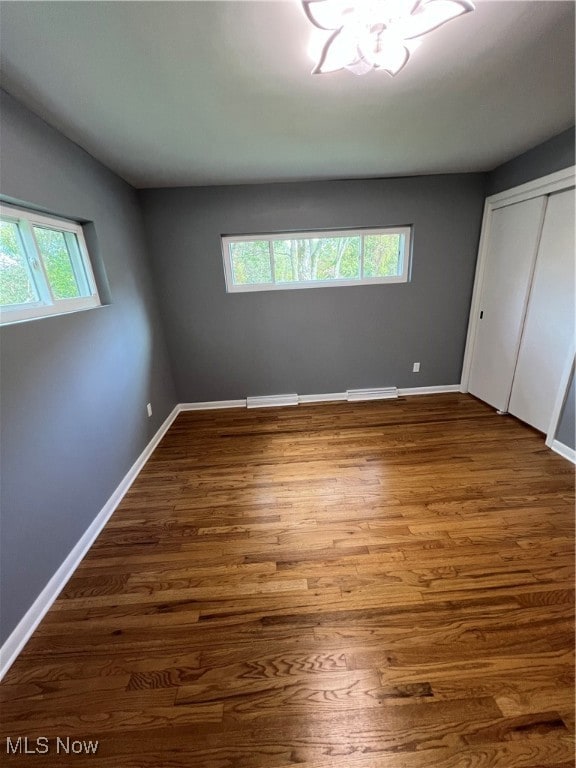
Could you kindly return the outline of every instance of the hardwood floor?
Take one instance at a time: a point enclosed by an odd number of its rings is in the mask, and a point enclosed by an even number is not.
[[[573,613],[574,583],[574,467],[544,447],[543,437],[509,417],[502,417],[469,396],[453,394],[354,404],[340,403],[280,409],[182,412],[0,688],[3,762],[20,766],[94,766],[100,768],[271,768],[294,765],[318,768],[570,768],[574,762]],[[56,737],[99,741],[96,755],[57,753]],[[29,750],[48,738],[48,754],[6,755],[6,737],[29,736]]]

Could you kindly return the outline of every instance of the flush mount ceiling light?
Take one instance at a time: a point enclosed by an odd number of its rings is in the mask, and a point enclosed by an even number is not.
[[[319,29],[331,33],[325,41],[312,74],[323,74],[346,68],[359,76],[373,69],[382,69],[395,76],[406,64],[412,52],[420,43],[421,37],[457,17],[474,10],[474,4],[468,0],[355,0],[303,0],[302,5],[309,20]]]

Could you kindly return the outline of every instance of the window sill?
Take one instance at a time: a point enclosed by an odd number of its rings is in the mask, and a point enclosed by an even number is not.
[[[17,317],[10,317],[10,311],[0,311],[0,327],[8,327],[30,322],[79,313],[99,309],[110,305],[99,303],[87,304],[81,307],[69,308],[64,309],[59,307],[55,308],[56,311],[26,317],[21,315]]]

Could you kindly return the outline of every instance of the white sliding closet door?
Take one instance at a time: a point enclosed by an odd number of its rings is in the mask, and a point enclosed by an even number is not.
[[[532,275],[546,203],[546,197],[539,197],[497,209],[492,216],[481,289],[480,316],[476,331],[468,389],[471,393],[498,409],[507,411]]]
[[[572,346],[574,334],[574,284],[575,276],[574,263],[575,249],[574,226],[575,194],[573,189],[549,197],[515,373],[509,407],[509,412],[543,432],[548,430],[558,389],[569,351]]]

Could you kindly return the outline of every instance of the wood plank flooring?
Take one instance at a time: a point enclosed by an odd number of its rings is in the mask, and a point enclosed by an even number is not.
[[[0,687],[2,725],[1,762],[20,766],[94,766],[100,768],[504,768],[569,768],[574,763],[574,474],[572,465],[545,448],[542,436],[466,395],[450,394],[365,403],[340,403],[280,409],[188,412],[179,417]],[[48,738],[48,754],[6,754],[6,737],[28,736],[29,751]],[[57,738],[99,742],[96,755],[57,753]]]

